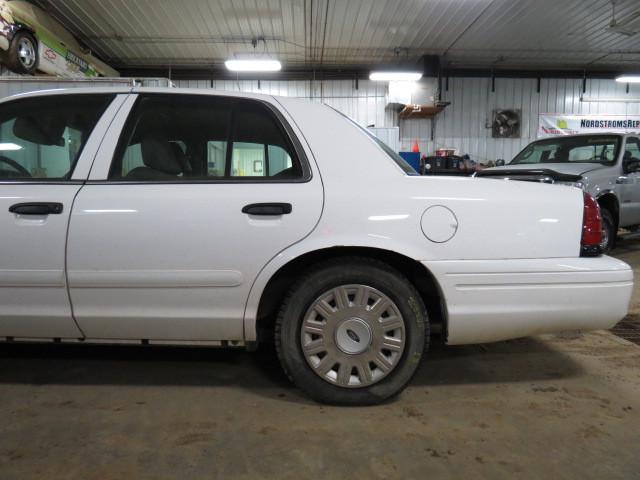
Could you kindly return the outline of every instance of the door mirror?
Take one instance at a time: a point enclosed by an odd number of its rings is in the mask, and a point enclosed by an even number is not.
[[[503,159],[497,159],[495,163],[496,166],[504,166],[505,164],[505,160]]]

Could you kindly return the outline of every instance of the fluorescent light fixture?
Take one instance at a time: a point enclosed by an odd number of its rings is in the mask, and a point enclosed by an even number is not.
[[[640,97],[596,97],[582,96],[580,98],[580,102],[603,103],[640,103]]]
[[[23,147],[14,143],[0,143],[0,151],[14,151],[21,150],[22,148]]]
[[[372,71],[369,76],[370,80],[377,81],[418,81],[422,76],[422,72],[410,71]]]
[[[281,64],[278,60],[268,59],[232,59],[225,61],[226,68],[231,71],[242,72],[273,72],[281,70]]]
[[[640,74],[624,74],[626,75],[621,75],[615,78],[616,81],[622,83],[640,83]]]

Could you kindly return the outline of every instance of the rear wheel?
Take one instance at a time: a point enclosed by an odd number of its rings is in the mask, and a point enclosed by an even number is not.
[[[603,253],[607,253],[611,251],[615,246],[617,231],[615,221],[612,214],[605,208],[601,209],[602,221],[602,239],[601,248]]]
[[[9,69],[16,73],[31,74],[35,72],[37,66],[38,54],[37,40],[29,33],[24,31],[20,31],[13,38],[6,56],[6,63]]]
[[[362,258],[348,258],[325,263],[313,269],[292,288],[282,306],[276,324],[276,346],[281,363],[285,371],[295,384],[316,400],[332,404],[351,405],[376,404],[400,392],[411,379],[419,364],[428,340],[428,323],[426,309],[418,292],[404,276],[384,263]]]

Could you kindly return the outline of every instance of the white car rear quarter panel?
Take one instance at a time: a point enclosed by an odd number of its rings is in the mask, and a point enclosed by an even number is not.
[[[547,185],[476,178],[408,176],[355,126],[330,109],[293,99],[278,99],[298,125],[317,160],[325,191],[325,205],[319,225],[305,240],[284,251],[265,267],[256,281],[250,295],[245,316],[245,332],[249,340],[255,339],[255,320],[261,293],[271,276],[290,260],[310,251],[339,246],[358,246],[390,250],[422,262],[439,283],[446,305],[450,343],[469,343],[500,340],[560,329],[585,328],[606,328],[626,314],[633,283],[631,269],[625,264],[607,257],[592,259],[579,257],[583,210],[583,195],[580,190]],[[441,204],[455,213],[458,225],[455,235],[448,241],[440,243],[429,241],[422,232],[420,221],[425,209]]]
[[[319,224],[307,241],[315,241],[319,236],[336,245],[365,245],[394,250],[420,260],[572,257],[579,255],[583,203],[582,192],[576,189],[559,189],[555,186],[472,178],[407,176],[374,142],[336,112],[328,108],[292,99],[279,99],[298,124],[317,160],[325,192],[325,207]],[[423,234],[419,222],[425,210],[435,205],[443,205],[452,210],[458,220],[458,230],[451,240],[443,243],[430,242]]]

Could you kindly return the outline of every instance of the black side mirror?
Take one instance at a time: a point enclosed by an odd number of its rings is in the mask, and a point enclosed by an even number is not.
[[[504,166],[505,164],[505,160],[503,159],[497,159],[495,163],[496,166]]]

